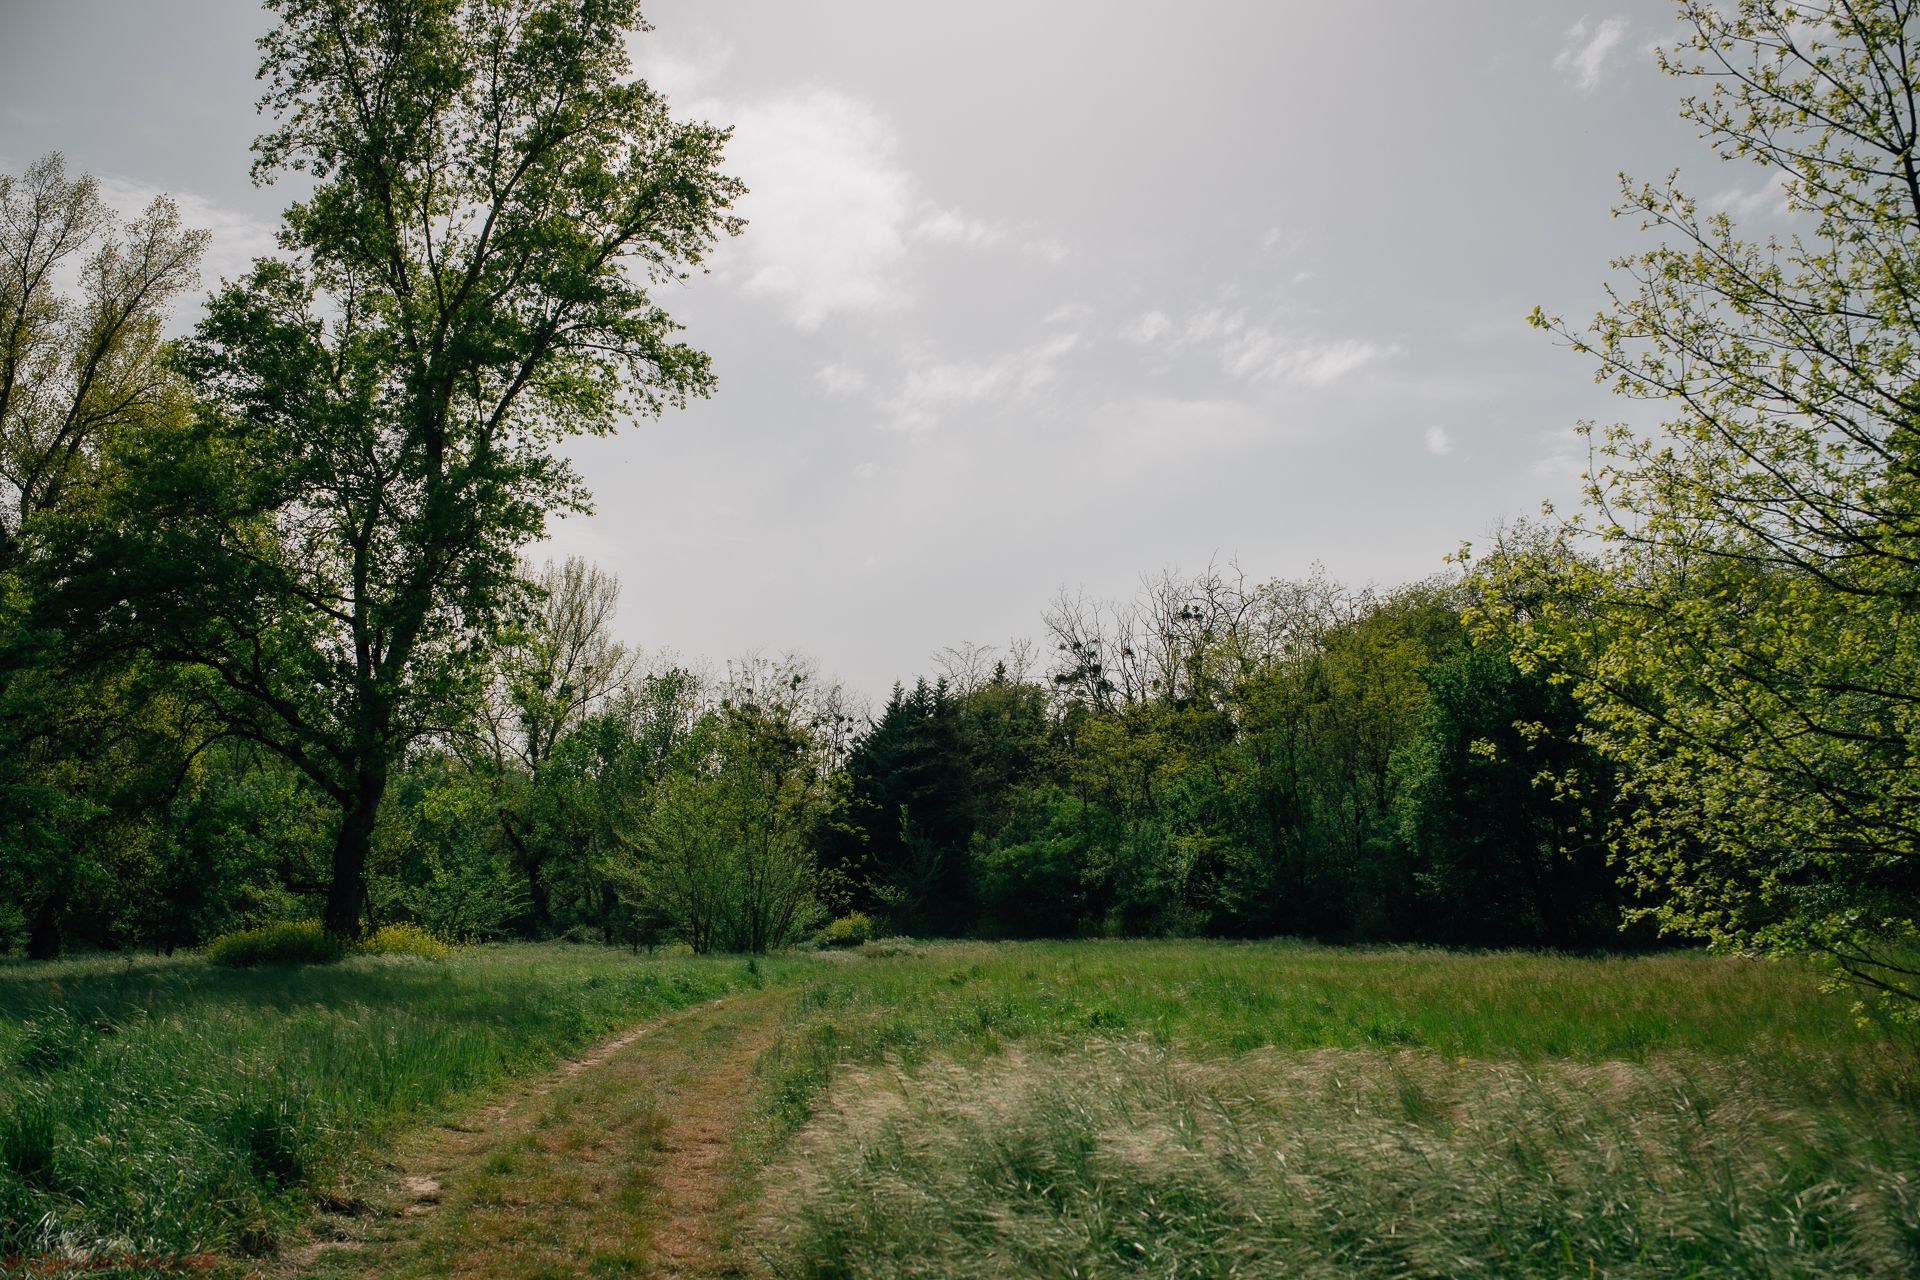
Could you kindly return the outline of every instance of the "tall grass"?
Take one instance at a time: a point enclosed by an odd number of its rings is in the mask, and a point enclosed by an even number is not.
[[[1920,1274],[1920,1145],[1912,1048],[1880,1027],[1863,1025],[1803,967],[1686,955],[1601,959],[1223,943],[927,944],[888,940],[808,958],[638,960],[618,952],[562,946],[471,948],[444,959],[360,954],[323,968],[222,969],[197,960],[0,965],[0,1258],[213,1249],[230,1258],[267,1251],[307,1209],[353,1187],[399,1128],[467,1107],[490,1085],[541,1069],[619,1025],[739,988],[801,983],[778,1043],[755,1064],[761,1101],[742,1133],[765,1205],[740,1237],[775,1274],[818,1276],[1656,1276],[1875,1277]]]
[[[886,1069],[848,1074],[771,1180],[784,1204],[766,1240],[792,1274],[816,1277],[1182,1276],[1397,1277],[1819,1277],[1894,1280],[1920,1273],[1920,1139],[1896,1099],[1851,1097],[1837,1108],[1768,1076],[1708,1062],[1524,1067],[1376,1049],[1253,1053],[1197,1061],[1152,1044],[1111,1042],[1055,1054],[1007,1053],[986,1066],[940,1061],[909,1075]]]
[[[1618,960],[1177,943],[925,948],[843,968],[805,993],[780,1045],[766,1059],[761,1141],[770,1207],[749,1231],[776,1273],[809,1276],[1341,1276],[1893,1277],[1920,1274],[1920,1138],[1910,1050],[1876,1027],[1863,1027],[1803,969],[1681,954]]]
[[[444,960],[362,955],[325,968],[225,970],[196,959],[0,964],[0,1257],[178,1251],[263,1252],[318,1197],[332,1192],[400,1126],[435,1115],[505,1078],[541,1069],[616,1026],[766,980],[736,960],[642,959],[598,947],[470,948]]]

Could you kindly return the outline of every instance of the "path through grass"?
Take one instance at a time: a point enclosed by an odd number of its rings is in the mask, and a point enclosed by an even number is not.
[[[210,1250],[232,1256],[267,1256],[314,1207],[351,1194],[397,1133],[467,1105],[501,1082],[540,1072],[616,1028],[764,982],[783,968],[777,960],[751,973],[742,959],[646,959],[593,946],[475,948],[446,961],[367,957],[318,968],[226,971],[193,959],[0,964],[0,1259]]]
[[[292,1271],[322,1280],[379,1277],[383,1280],[515,1280],[586,1276],[630,1276],[677,1280],[738,1274],[732,1236],[737,1133],[753,1102],[752,1066],[773,1041],[792,993],[778,989],[744,994],[667,1016],[575,1070],[560,1072],[465,1125],[418,1134],[401,1148],[383,1200],[388,1213],[330,1222],[339,1244],[302,1250]]]
[[[118,973],[99,965],[0,974],[0,1052],[22,1069],[5,1083],[7,1120],[52,1114],[52,1176],[12,1171],[14,1203],[49,1207],[68,1243],[148,1232],[241,1260],[254,1247],[269,1272],[343,1276],[1212,1277],[1904,1277],[1920,1273],[1920,1105],[1911,1043],[1859,1023],[1802,968],[1680,954],[1616,960],[1210,943],[886,944],[844,953],[760,961],[647,961],[594,949],[499,948],[434,966],[365,963],[294,974],[238,976],[184,963]],[[646,1033],[555,1068],[599,1036],[646,1020]],[[352,1248],[270,1251],[303,1220],[308,1239]]]

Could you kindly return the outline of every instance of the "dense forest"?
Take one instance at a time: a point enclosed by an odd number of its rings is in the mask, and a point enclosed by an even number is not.
[[[1443,576],[1391,589],[1210,570],[1148,578],[1132,600],[1058,599],[1029,643],[946,649],[868,708],[802,657],[745,657],[721,668],[630,652],[614,635],[618,583],[591,563],[530,564],[550,519],[591,505],[560,445],[710,393],[714,374],[654,297],[742,228],[721,127],[679,121],[626,63],[631,2],[408,5],[282,0],[261,68],[273,128],[255,143],[255,173],[312,178],[282,222],[281,251],[206,296],[188,337],[166,338],[167,317],[190,299],[205,241],[165,198],[124,222],[55,155],[0,181],[0,948],[47,958],[73,948],[172,950],[265,922],[316,919],[336,938],[403,921],[455,938],[563,938],[747,952],[884,931],[943,936],[1279,936],[1583,949],[1702,939],[1726,948],[1822,953],[1858,982],[1903,997],[1920,897],[1913,781],[1920,527],[1913,347],[1920,216],[1904,13],[1834,9],[1811,61],[1804,26],[1762,5],[1681,7],[1697,38],[1664,56],[1675,73],[1716,79],[1685,111],[1722,152],[1771,167],[1800,229],[1791,243],[1750,241],[1671,187],[1627,185],[1622,208],[1660,233],[1590,327],[1536,313],[1622,393],[1660,406],[1662,433],[1599,432],[1586,511],[1461,549]]]
[[[1464,586],[1442,579],[1387,593],[1347,590],[1325,579],[1254,584],[1221,573],[1155,579],[1137,600],[1118,605],[1063,599],[1044,619],[1053,646],[954,647],[870,713],[800,659],[743,661],[718,674],[631,654],[609,634],[619,589],[609,576],[577,559],[529,575],[538,603],[502,644],[460,723],[414,739],[400,758],[371,840],[366,922],[414,921],[448,937],[562,938],[764,951],[828,926],[943,936],[1275,935],[1586,948],[1621,944],[1625,902],[1604,846],[1615,795],[1606,762],[1576,741],[1579,711],[1566,690],[1514,666],[1503,643],[1475,640],[1462,621]],[[146,702],[113,746],[166,775],[73,809],[68,843],[31,866],[18,860],[9,938],[51,955],[63,946],[176,948],[247,925],[319,914],[337,825],[315,785],[274,753]]]

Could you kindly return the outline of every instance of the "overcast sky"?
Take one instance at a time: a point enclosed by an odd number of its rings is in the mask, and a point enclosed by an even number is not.
[[[1675,113],[1681,87],[1655,71],[1649,46],[1675,29],[1666,0],[1587,9],[1554,0],[1139,2],[1129,0],[654,0],[635,59],[680,112],[736,126],[731,165],[753,190],[741,209],[752,225],[702,276],[665,301],[715,359],[721,385],[713,400],[576,449],[599,512],[557,527],[548,554],[585,553],[623,579],[623,638],[708,659],[797,649],[871,696],[920,671],[941,646],[1039,634],[1041,612],[1060,588],[1127,595],[1145,572],[1235,558],[1255,578],[1303,576],[1316,560],[1347,581],[1387,584],[1432,574],[1460,541],[1577,492],[1576,421],[1623,415],[1579,360],[1525,323],[1532,306],[1581,317],[1596,309],[1609,260],[1642,238],[1610,214],[1621,169],[1654,179],[1676,165],[1695,194],[1764,219],[1771,205],[1759,171],[1720,166]],[[0,0],[0,169],[57,149],[127,208],[164,189],[215,236],[208,281],[266,250],[286,191],[249,185],[255,49],[268,18],[247,0]]]

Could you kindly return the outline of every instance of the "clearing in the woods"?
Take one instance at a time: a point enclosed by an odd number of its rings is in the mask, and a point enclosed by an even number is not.
[[[1920,1139],[1912,1046],[1900,1031],[1861,1022],[1804,967],[1684,954],[1602,959],[1257,943],[886,943],[846,951],[745,959],[647,958],[583,947],[476,948],[449,959],[250,974],[216,973],[197,962],[0,969],[0,1059],[27,1065],[0,1080],[8,1156],[0,1205],[70,1259],[120,1241],[217,1252],[215,1274],[285,1277],[1115,1276],[1902,1277],[1920,1272]],[[32,1115],[51,1116],[51,1165],[20,1161]]]

